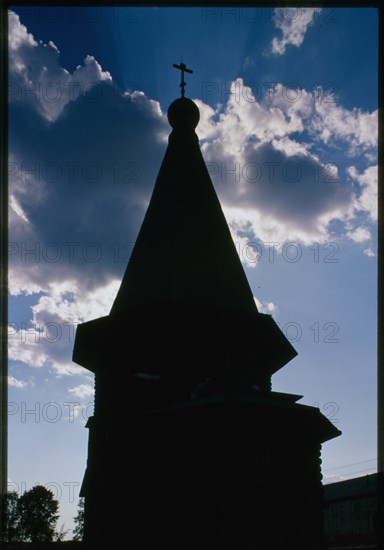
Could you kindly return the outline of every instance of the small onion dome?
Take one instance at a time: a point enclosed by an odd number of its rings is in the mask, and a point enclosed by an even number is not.
[[[169,123],[174,130],[193,131],[197,126],[199,122],[200,116],[199,110],[196,104],[192,100],[182,97],[177,99],[169,106],[167,114]]]

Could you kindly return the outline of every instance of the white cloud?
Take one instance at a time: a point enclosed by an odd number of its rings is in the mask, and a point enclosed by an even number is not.
[[[107,83],[99,83],[100,102],[90,103],[82,96],[68,106],[58,118],[47,126],[42,115],[28,108],[28,117],[25,116],[26,105],[15,103],[10,110],[10,192],[13,208],[10,218],[10,290],[12,294],[50,291],[50,286],[73,277],[88,290],[104,284],[114,276],[121,279],[131,249],[142,221],[166,146],[161,136],[167,125],[157,103],[149,100],[143,95],[138,95],[134,103],[121,97],[116,100],[114,87]]]
[[[374,252],[371,248],[368,248],[364,250],[364,254],[369,257],[375,257],[375,253]]]
[[[25,222],[29,221],[24,212],[13,195],[10,195],[9,205],[12,211],[20,218]]]
[[[273,139],[271,142],[275,150],[283,152],[287,157],[297,156],[295,155],[309,156],[308,145],[298,142],[286,136],[280,139]]]
[[[376,145],[375,133],[366,132],[366,126],[372,124],[372,130],[377,124],[377,112],[367,113],[357,110],[349,111],[336,104],[331,105],[303,89],[289,89],[276,83],[260,102],[256,100],[250,87],[244,85],[243,80],[239,78],[232,83],[232,92],[226,105],[219,106],[219,116],[215,116],[211,109],[205,113],[208,119],[199,135],[203,139],[202,150],[236,241],[244,240],[244,234],[236,230],[248,223],[249,231],[247,237],[273,241],[298,240],[307,244],[314,240],[318,242],[328,240],[330,223],[334,220],[350,221],[354,214],[358,189],[348,185],[335,162],[321,162],[321,155],[314,149],[317,142],[337,139],[340,146],[367,151]],[[374,209],[375,199],[370,188],[364,189],[358,208],[368,208],[368,202]],[[361,177],[359,183],[363,186],[365,181]],[[338,117],[344,121],[335,122]],[[296,137],[302,133],[302,140]]]
[[[81,399],[83,399],[94,395],[94,387],[93,387],[89,384],[81,384],[68,390],[70,394]]]
[[[18,51],[22,47],[27,45],[33,48],[38,46],[38,44],[31,33],[28,33],[26,26],[21,23],[18,15],[11,11],[9,11],[8,19],[9,31],[8,44],[10,52],[12,52],[12,61],[14,62],[17,57],[14,53]]]
[[[40,297],[37,304],[32,307],[33,317],[33,321],[36,325],[41,324],[44,326],[51,322],[65,322],[73,325],[103,316],[108,315],[121,281],[114,279],[106,284],[92,290],[85,296],[80,285],[76,282],[71,280],[63,281],[59,284],[51,285],[50,294]]]
[[[17,326],[11,322],[9,332],[9,356],[10,360],[21,362],[28,366],[37,368],[46,367],[51,368],[58,376],[83,375],[88,371],[73,363],[71,358],[75,336],[76,327],[79,323],[103,316],[108,314],[112,305],[120,283],[119,281],[114,280],[85,294],[77,284],[70,280],[63,281],[57,286],[53,285],[49,294],[40,296],[36,304],[31,307],[32,315],[30,326]]]
[[[359,173],[355,166],[350,166],[348,169],[348,173],[351,177],[353,179],[359,183],[361,187],[361,193],[355,203],[355,209],[367,212],[373,221],[377,221],[378,211],[378,165],[374,166],[370,166],[361,173]]]
[[[101,81],[112,81],[111,76],[108,71],[103,71],[93,56],[87,55],[84,61],[84,65],[79,65],[72,75],[59,65],[59,51],[56,45],[51,41],[47,44],[37,42],[34,38],[21,23],[18,15],[9,10],[8,20],[9,28],[9,76],[9,102],[23,102],[33,109],[37,110],[47,121],[53,121],[58,117],[67,103],[74,100],[82,94],[88,94],[89,101],[95,100],[95,92],[91,90],[95,84]]]
[[[297,87],[293,87],[286,86],[280,83],[274,83],[267,91],[263,100],[263,105],[272,108],[278,108],[284,115],[285,119],[289,124],[287,128],[288,133],[293,132],[302,132],[305,127],[307,119],[313,115],[316,99],[317,99],[313,92]]]
[[[281,55],[285,53],[287,45],[292,45],[298,48],[303,43],[305,35],[308,29],[313,23],[316,14],[320,13],[321,8],[275,8],[273,19],[275,26],[282,31],[282,38],[273,37],[271,48],[272,53],[276,55]]]
[[[255,302],[258,310],[261,313],[263,313],[271,315],[276,315],[278,310],[277,305],[272,302],[263,302],[254,297]]]
[[[214,138],[214,135],[216,131],[216,126],[212,119],[215,114],[215,110],[210,106],[205,103],[199,99],[195,99],[193,100],[199,108],[200,116],[198,127],[196,131],[199,137],[199,138],[210,139]]]
[[[240,259],[247,267],[252,268],[256,267],[261,257],[262,252],[255,236],[249,213],[236,209],[225,209],[224,211],[235,246]]]
[[[347,236],[353,241],[358,243],[363,242],[369,240],[372,236],[370,230],[366,227],[357,227],[356,229],[347,232]]]
[[[349,145],[349,155],[355,155],[370,148],[376,148],[378,141],[378,111],[368,112],[364,112],[360,109],[355,108],[351,110],[346,109],[339,105],[333,97],[331,101],[325,101],[321,98],[316,101],[316,112],[311,120],[310,127],[311,132],[314,138],[322,140],[327,145],[332,145],[338,140],[342,140]]]
[[[231,92],[224,110],[220,117],[220,121],[218,125],[227,128],[225,144],[229,147],[228,152],[237,152],[241,150],[249,135],[255,136],[259,141],[264,142],[276,138],[281,138],[291,133],[304,131],[303,120],[313,112],[314,99],[312,95],[304,90],[297,89],[291,90],[279,83],[273,85],[266,93],[262,101],[257,101],[252,89],[244,84],[242,78],[237,78],[230,86]]]
[[[9,331],[8,346],[8,351],[9,359],[15,361],[19,361],[35,368],[43,367],[48,362],[48,355],[45,351],[42,346],[39,346],[40,340],[40,335],[34,328],[26,329],[16,330],[11,326]]]
[[[17,388],[24,388],[29,385],[29,383],[21,380],[19,380],[12,376],[8,376],[8,385]]]

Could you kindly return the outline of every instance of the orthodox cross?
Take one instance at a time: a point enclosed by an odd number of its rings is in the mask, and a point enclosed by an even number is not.
[[[184,72],[186,72],[192,74],[193,72],[192,70],[187,68],[185,64],[181,62],[180,65],[174,64],[173,65],[174,68],[181,70],[181,81],[180,85],[181,89],[181,96],[184,97],[185,91],[186,82],[184,80]]]

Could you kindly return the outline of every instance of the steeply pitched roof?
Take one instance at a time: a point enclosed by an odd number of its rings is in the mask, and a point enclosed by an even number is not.
[[[73,358],[75,362],[95,372],[113,362],[121,362],[122,348],[129,346],[129,360],[122,363],[127,371],[136,372],[145,363],[145,372],[156,374],[161,369],[176,365],[179,372],[193,371],[193,376],[202,379],[223,374],[224,365],[228,363],[233,376],[240,376],[241,380],[268,389],[271,375],[298,354],[270,316],[258,312],[251,290],[199,147],[198,138],[195,132],[199,119],[199,110],[192,100],[180,98],[172,103],[168,111],[168,119],[173,129],[149,205],[122,282],[109,316],[78,325]]]
[[[188,98],[180,98],[172,103],[168,111],[168,118],[173,130],[169,138],[169,144],[160,170],[146,215],[136,242],[119,291],[110,314],[120,313],[131,307],[144,306],[161,301],[184,303],[196,306],[214,307],[251,312],[257,312],[252,293],[199,147],[197,136],[194,131],[199,119],[199,112],[195,103]]]

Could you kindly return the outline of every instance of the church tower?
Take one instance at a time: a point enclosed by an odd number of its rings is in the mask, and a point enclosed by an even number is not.
[[[182,63],[181,96],[170,105],[167,116],[172,130],[148,208],[118,293],[108,316],[81,324],[77,329],[73,360],[95,373],[95,415],[88,420],[89,438],[87,467],[81,491],[85,499],[85,540],[91,543],[130,543],[132,548],[221,548],[231,544],[240,549],[249,545],[276,550],[321,548],[322,526],[321,444],[341,433],[315,408],[296,403],[301,396],[272,392],[271,376],[297,355],[270,315],[259,313],[201,153],[195,129],[199,121],[199,110],[194,102],[184,97],[184,72],[192,72]]]

